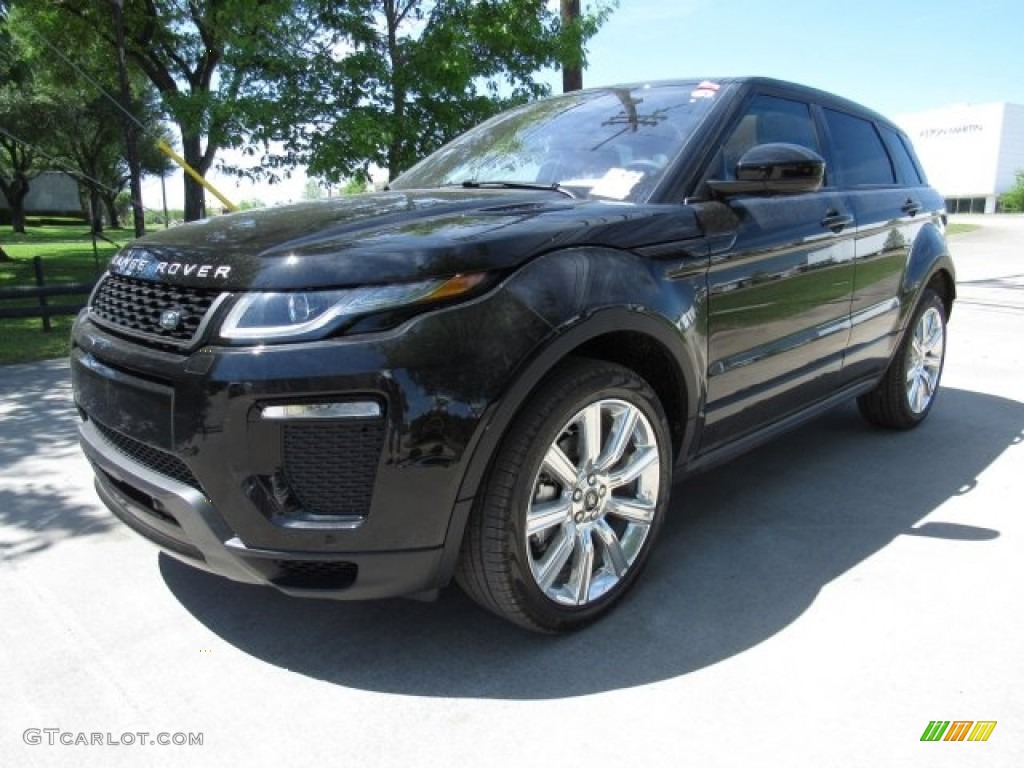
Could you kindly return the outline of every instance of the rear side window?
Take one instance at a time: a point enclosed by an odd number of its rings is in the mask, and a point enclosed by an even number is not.
[[[841,183],[845,186],[876,185],[891,185],[896,183],[892,163],[880,137],[873,123],[844,113],[823,109],[832,143],[832,155]]]
[[[890,128],[883,126],[881,130],[887,148],[895,166],[899,183],[907,185],[919,185],[924,182],[902,137],[895,131]]]
[[[717,178],[734,180],[736,163],[745,152],[756,145],[775,142],[783,142],[801,145],[820,153],[819,142],[808,104],[801,102],[762,94],[754,97],[743,116],[730,134],[716,160]]]

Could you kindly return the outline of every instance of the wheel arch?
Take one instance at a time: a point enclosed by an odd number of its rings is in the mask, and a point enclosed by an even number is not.
[[[662,317],[624,308],[609,308],[592,312],[547,343],[515,377],[488,418],[483,433],[467,463],[447,534],[442,565],[442,583],[447,583],[453,573],[474,500],[504,436],[525,403],[558,366],[571,357],[581,357],[617,363],[633,370],[647,380],[658,396],[668,419],[675,461],[688,452],[694,437],[694,426],[703,390],[697,373],[700,357],[675,326]]]
[[[956,294],[955,279],[952,273],[945,269],[940,268],[932,273],[928,280],[925,287],[934,290],[939,296],[943,303],[947,322],[951,315]]]
[[[944,235],[936,225],[929,223],[919,232],[912,245],[901,289],[907,311],[903,319],[904,326],[909,319],[925,288],[935,290],[943,301],[947,319],[950,317],[956,296],[954,265],[946,244]]]
[[[576,347],[569,355],[616,363],[632,370],[646,380],[657,394],[668,420],[674,457],[678,456],[683,448],[690,416],[687,395],[693,388],[668,349],[653,337],[637,330],[615,330],[592,338]]]

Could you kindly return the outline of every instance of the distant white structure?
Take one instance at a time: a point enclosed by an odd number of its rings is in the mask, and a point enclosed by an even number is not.
[[[25,200],[25,209],[28,214],[44,213],[51,214],[81,214],[83,209],[78,187],[74,179],[66,173],[55,171],[48,171],[40,174],[30,181],[29,192]],[[9,210],[9,203],[0,191],[0,210]]]
[[[932,185],[944,195],[950,213],[996,213],[998,196],[1013,187],[1016,171],[1024,169],[1024,105],[1000,102],[984,104],[960,104],[944,108],[894,117],[895,121],[910,137]]]

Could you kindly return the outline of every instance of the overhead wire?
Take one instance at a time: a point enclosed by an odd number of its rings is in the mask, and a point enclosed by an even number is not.
[[[37,30],[29,26],[29,31],[39,40],[57,55],[61,60],[89,82],[122,113],[144,131],[145,125],[134,115],[126,109],[124,105],[78,65],[70,59]]]

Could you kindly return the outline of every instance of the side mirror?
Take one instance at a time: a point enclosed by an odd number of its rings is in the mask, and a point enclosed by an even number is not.
[[[708,180],[708,185],[715,195],[725,198],[742,194],[788,194],[817,191],[821,188],[824,178],[825,160],[811,149],[798,145],[786,143],[768,143],[753,147],[744,153],[736,164],[736,180]]]

